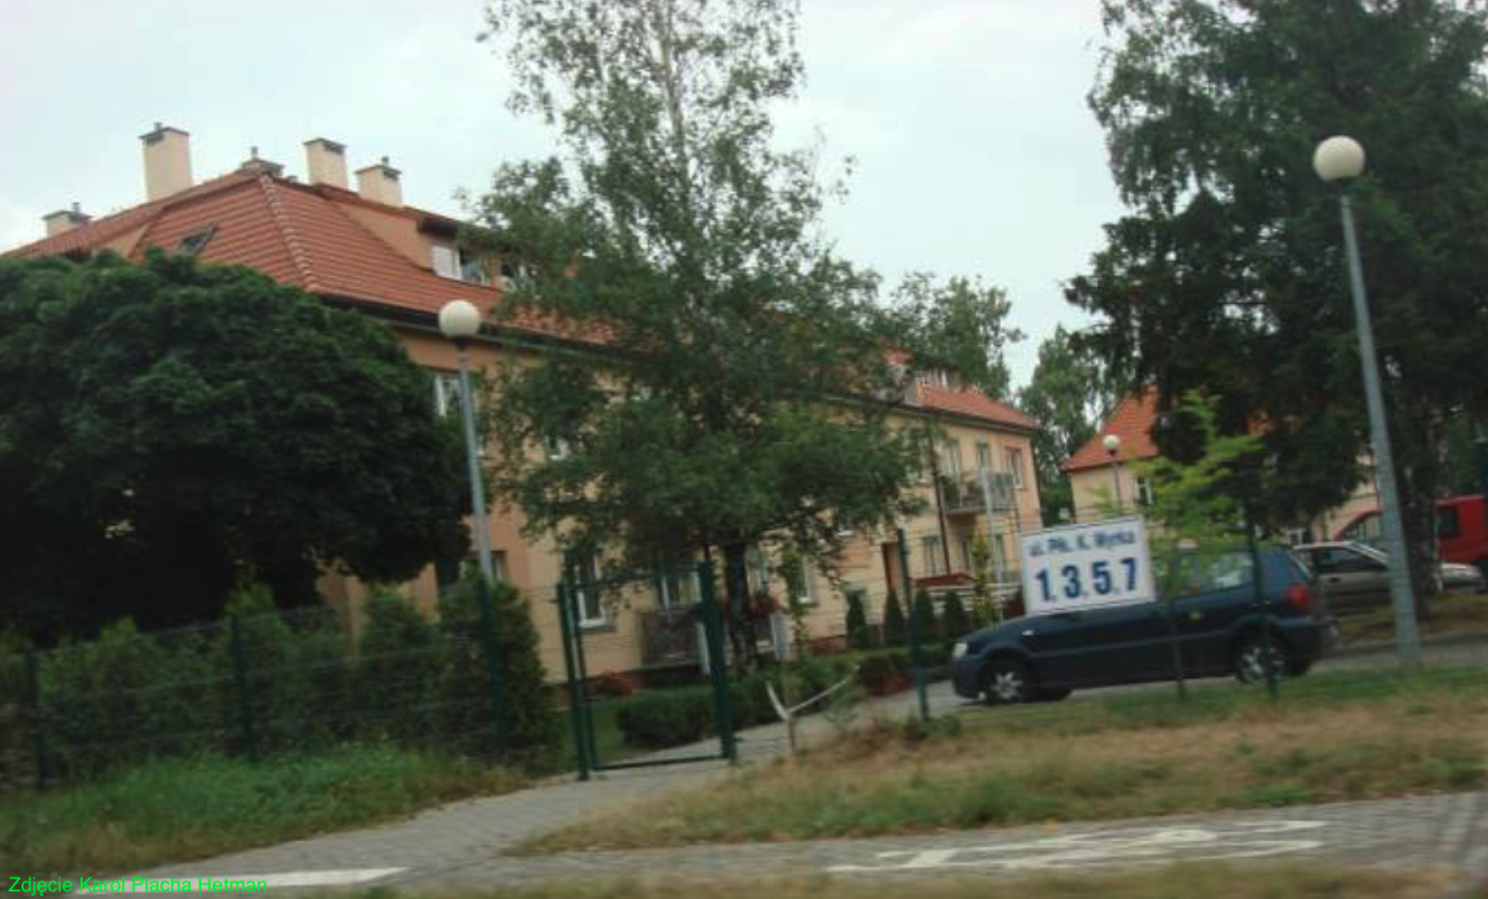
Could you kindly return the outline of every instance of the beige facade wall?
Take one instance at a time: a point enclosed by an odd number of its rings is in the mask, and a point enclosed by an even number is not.
[[[1068,473],[1068,477],[1071,485],[1074,509],[1074,522],[1088,522],[1107,517],[1115,510],[1129,511],[1139,504],[1138,500],[1145,487],[1125,463],[1118,463],[1113,467],[1109,465]]]
[[[523,536],[520,509],[492,508],[489,523],[492,552],[498,556],[505,577],[527,597],[541,641],[541,659],[552,681],[564,678],[560,623],[555,598],[561,574],[561,557],[551,538]],[[885,556],[897,553],[894,532],[854,534],[834,572],[808,571],[810,601],[807,605],[806,624],[813,641],[842,640],[846,633],[847,592],[862,591],[870,624],[880,623],[892,573],[898,593],[897,570],[886,571]],[[995,470],[1003,471],[1015,457],[1022,466],[1022,488],[1016,490],[1018,514],[999,514],[991,532],[1003,538],[1009,579],[1015,577],[1017,527],[1039,528],[1039,500],[1034,475],[1030,437],[1024,434],[947,417],[939,422],[947,437],[946,447],[956,446],[964,476],[975,476],[979,445],[987,445]],[[584,629],[588,673],[625,672],[642,668],[641,613],[660,605],[655,585],[639,585],[608,605],[605,624]],[[903,524],[909,546],[910,574],[916,578],[945,570],[944,549],[934,563],[925,553],[924,538],[941,535],[941,518],[935,511],[935,492],[928,482],[916,488],[928,510]],[[457,372],[457,352],[447,340],[432,332],[400,328],[400,335],[414,363],[433,372]],[[322,592],[332,604],[344,609],[354,629],[360,628],[360,609],[370,588],[351,578],[329,575],[321,581]],[[984,513],[945,515],[946,535],[950,537],[951,572],[966,572],[963,544],[976,531],[988,532]],[[526,355],[484,344],[471,346],[471,369],[494,371],[501,366],[528,361]],[[438,598],[432,568],[398,589],[431,614]],[[787,592],[779,577],[771,577],[769,592],[783,603]],[[782,614],[774,624],[778,635],[789,635],[790,624]]]

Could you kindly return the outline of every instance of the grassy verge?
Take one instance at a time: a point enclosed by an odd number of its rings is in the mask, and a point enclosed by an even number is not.
[[[1433,618],[1420,624],[1420,632],[1426,636],[1478,631],[1488,631],[1488,596],[1456,594],[1433,597],[1428,600]],[[1386,642],[1394,639],[1393,613],[1387,606],[1338,616],[1339,624],[1345,646],[1363,643]]]
[[[1106,819],[1220,809],[1274,806],[1479,788],[1488,783],[1488,668],[1435,669],[1415,676],[1371,672],[1319,675],[1283,685],[1283,700],[1273,705],[1262,690],[1234,685],[1203,688],[1182,705],[1169,693],[1144,693],[1021,708],[972,711],[930,729],[879,722],[800,759],[748,770],[723,784],[652,800],[640,808],[621,809],[539,838],[525,848],[535,852],[870,835],[1053,821]]]
[[[163,761],[49,792],[0,797],[0,872],[30,876],[87,875],[120,872],[285,841],[329,830],[369,824],[454,799],[507,792],[523,785],[520,776],[498,769],[480,769],[456,759],[378,746],[272,758],[257,764],[211,756],[190,760]]]
[[[676,881],[588,883],[450,894],[439,899],[672,899],[705,893],[712,899],[901,899],[908,894],[918,899],[1179,899],[1325,899],[1423,899],[1442,896],[1461,886],[1456,874],[1440,871],[1345,870],[1323,866],[1256,864],[1243,867],[1195,863],[1125,873],[1006,879],[914,880],[912,888],[902,881],[884,882],[844,879],[729,881],[709,880],[705,887]]]

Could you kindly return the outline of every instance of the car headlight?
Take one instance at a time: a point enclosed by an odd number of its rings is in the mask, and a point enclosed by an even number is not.
[[[968,651],[968,643],[965,641],[958,641],[954,646],[952,656],[953,660],[959,659],[965,656]]]

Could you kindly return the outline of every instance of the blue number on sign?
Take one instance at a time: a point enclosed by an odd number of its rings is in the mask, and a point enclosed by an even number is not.
[[[1109,563],[1103,560],[1094,562],[1092,566],[1092,573],[1093,587],[1097,595],[1104,596],[1109,595],[1112,591],[1113,586],[1109,569]]]
[[[1079,568],[1073,565],[1062,566],[1061,573],[1064,578],[1064,585],[1063,592],[1066,597],[1072,599],[1078,598],[1083,592]]]
[[[1132,557],[1126,557],[1121,560],[1121,564],[1126,567],[1127,575],[1127,591],[1135,591],[1137,587],[1137,559]]]
[[[1039,571],[1036,576],[1041,588],[1043,602],[1047,603],[1051,601],[1048,571]]]

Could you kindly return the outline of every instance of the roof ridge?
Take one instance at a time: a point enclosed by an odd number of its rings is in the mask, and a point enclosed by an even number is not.
[[[303,288],[307,291],[312,292],[318,289],[318,284],[307,254],[290,217],[279,197],[273,178],[266,173],[260,173],[257,178],[258,183],[276,223],[281,237],[290,256],[292,262],[304,282]]]

